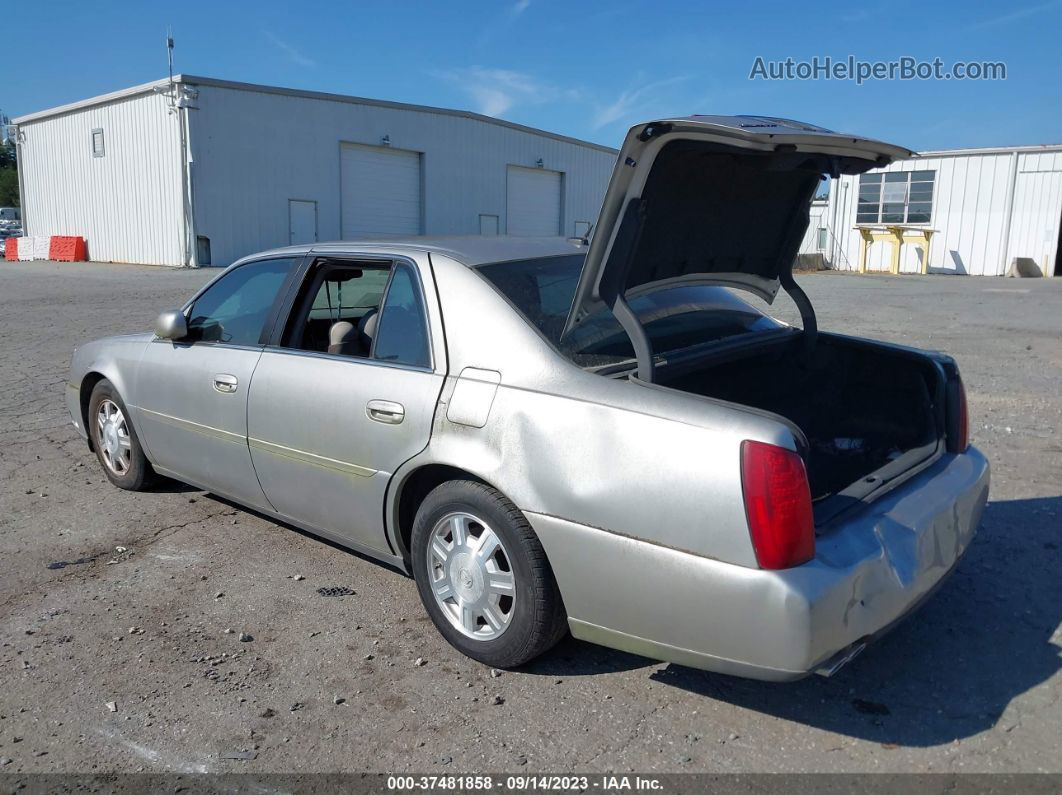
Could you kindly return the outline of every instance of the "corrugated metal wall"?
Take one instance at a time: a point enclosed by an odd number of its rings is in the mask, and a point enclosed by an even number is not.
[[[340,142],[378,146],[386,135],[394,148],[422,153],[424,234],[480,234],[480,214],[498,215],[505,235],[507,164],[535,167],[541,157],[544,168],[564,173],[563,232],[572,235],[577,221],[595,222],[616,155],[606,151],[475,119],[438,113],[212,86],[198,85],[197,110],[190,111],[196,234],[210,238],[213,264],[225,264],[255,251],[289,243],[288,199],[317,200],[320,241],[341,238]]]
[[[825,254],[825,250],[819,247],[819,229],[825,227],[825,217],[828,207],[827,202],[816,200],[812,204],[809,210],[809,222],[801,243],[798,253],[802,255],[821,253]]]
[[[1057,261],[1059,228],[1062,212],[1062,151],[1019,155],[1014,194],[1013,211],[1007,254],[1007,264],[1015,257],[1027,257],[1033,259],[1047,275],[1060,275],[1060,269]]]
[[[148,93],[21,124],[20,168],[24,169],[26,234],[35,236],[74,235],[86,237],[89,257],[94,260],[179,265],[182,257],[181,171],[179,129],[176,117],[168,114],[168,101],[164,96]],[[93,156],[92,132],[103,129],[104,156]]]
[[[1014,257],[1031,257],[1047,275],[1055,274],[1062,206],[1062,151],[1047,150],[1035,152],[1009,151],[932,154],[909,161],[898,162],[876,172],[927,170],[936,171],[931,220],[927,227],[935,231],[930,244],[929,273],[984,275],[1004,275]],[[829,244],[828,253],[835,268],[850,271],[859,267],[860,235],[856,227],[856,204],[859,176],[843,176],[831,186],[830,201],[825,220],[838,242]],[[1009,224],[1007,206],[1012,205]]]
[[[563,173],[562,232],[571,236],[579,225],[595,221],[616,155],[595,147],[469,117],[438,112],[189,82],[200,92],[188,114],[191,138],[196,233],[210,239],[212,264],[225,265],[242,255],[289,243],[289,200],[316,201],[319,240],[341,238],[340,148],[343,142],[379,146],[385,137],[395,149],[421,153],[424,234],[480,234],[481,218],[498,219],[500,233],[505,235],[507,166],[541,167]],[[26,194],[23,198],[28,235],[83,235],[93,259],[179,265],[184,257],[180,133],[177,116],[168,113],[168,98],[148,92],[21,123],[21,153]],[[935,170],[929,272],[1002,275],[1016,256],[1032,259],[1050,276],[1059,270],[1057,258],[1062,204],[1062,147],[1046,147],[1038,150],[943,152],[891,165],[882,171]],[[857,176],[833,181],[827,206],[816,206],[800,252],[817,252],[819,226],[827,228],[827,258],[834,268],[853,270],[859,266],[860,238],[856,223]],[[105,155],[93,157],[92,130],[104,130]]]

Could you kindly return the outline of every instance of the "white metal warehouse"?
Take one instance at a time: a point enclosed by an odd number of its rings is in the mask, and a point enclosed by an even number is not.
[[[1025,272],[1047,276],[1062,276],[1059,229],[1062,224],[1062,145],[932,151],[858,176],[844,176],[832,181],[827,200],[813,203],[810,224],[800,252],[821,254],[830,266],[839,270],[986,275],[1006,275],[1015,259],[1023,263]]]
[[[224,265],[246,254],[280,245],[366,236],[435,234],[583,235],[595,220],[616,158],[616,150],[473,113],[182,75],[16,118],[25,235],[77,235],[86,237],[90,259],[168,265]]]

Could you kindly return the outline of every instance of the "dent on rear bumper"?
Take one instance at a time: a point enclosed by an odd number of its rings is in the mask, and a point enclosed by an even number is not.
[[[541,514],[526,513],[552,564],[575,637],[666,661],[753,678],[783,680],[802,678],[845,647],[884,631],[917,605],[956,565],[976,532],[988,496],[989,466],[982,454],[972,447],[965,455],[949,456],[856,516],[818,538],[815,560],[790,570],[766,571],[737,566]]]

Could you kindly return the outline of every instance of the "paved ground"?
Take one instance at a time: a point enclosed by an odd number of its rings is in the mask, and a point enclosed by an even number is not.
[[[1062,494],[1062,283],[949,277],[864,277],[826,274],[802,277],[826,328],[947,350],[957,356],[967,379],[976,440],[993,461],[993,495],[981,534],[957,573],[919,614],[830,681],[816,678],[785,685],[756,683],[661,664],[571,641],[522,672],[492,677],[489,670],[455,653],[437,636],[420,607],[413,582],[395,572],[203,494],[176,486],[136,495],[112,489],[68,423],[61,398],[72,346],[100,335],[147,329],[158,309],[174,306],[212,274],[131,266],[0,262],[0,723],[0,761],[11,760],[2,771],[504,771],[636,770],[779,771],[1062,771],[1060,694]],[[333,584],[352,587],[355,596],[323,599],[315,589]],[[257,753],[249,762],[219,758],[232,750]]]

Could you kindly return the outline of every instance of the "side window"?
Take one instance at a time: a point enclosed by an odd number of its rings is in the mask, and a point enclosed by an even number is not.
[[[374,357],[380,360],[425,367],[430,367],[431,361],[424,303],[415,273],[407,264],[397,263],[381,311],[373,353]]]
[[[218,342],[236,345],[257,345],[266,320],[289,271],[294,263],[294,259],[271,259],[248,263],[233,270],[210,286],[193,304],[189,313],[189,341]]]
[[[318,263],[312,272],[290,321],[283,345],[290,348],[364,358],[369,356],[378,318],[378,312],[391,271],[389,265],[349,263],[324,261]]]
[[[309,319],[327,319],[333,322],[344,320],[357,322],[365,313],[378,308],[383,297],[389,274],[389,268],[342,268],[331,271],[320,284],[310,309]]]

